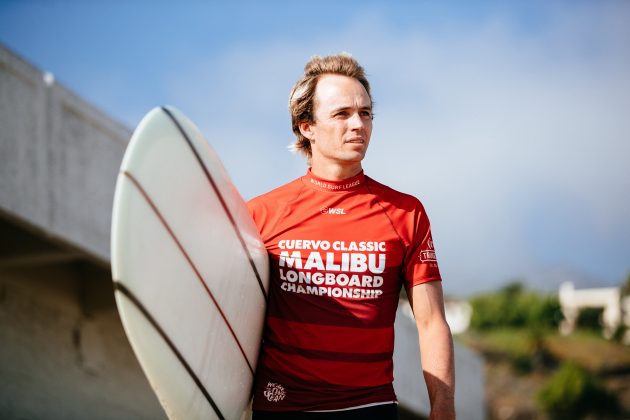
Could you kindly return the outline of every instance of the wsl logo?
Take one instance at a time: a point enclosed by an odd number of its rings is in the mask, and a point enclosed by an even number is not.
[[[323,207],[320,210],[321,214],[339,215],[343,215],[347,214],[344,210],[343,208]]]

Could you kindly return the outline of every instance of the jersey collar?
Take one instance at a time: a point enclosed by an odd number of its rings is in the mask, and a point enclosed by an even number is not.
[[[365,181],[365,176],[363,171],[353,177],[339,181],[332,181],[323,179],[318,177],[313,174],[310,167],[304,177],[305,182],[312,188],[323,191],[336,192],[353,190],[361,186]]]

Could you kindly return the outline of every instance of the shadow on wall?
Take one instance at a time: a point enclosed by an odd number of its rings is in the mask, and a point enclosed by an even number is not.
[[[77,252],[40,238],[35,234],[0,218],[0,343],[0,418],[83,419],[139,418],[155,419],[166,418],[132,352],[121,325],[115,305],[109,270],[91,262]]]

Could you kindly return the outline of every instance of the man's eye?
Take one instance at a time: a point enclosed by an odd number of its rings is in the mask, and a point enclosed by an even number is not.
[[[371,111],[361,111],[360,115],[364,117],[371,117],[372,115]]]
[[[340,117],[346,117],[348,116],[348,112],[346,111],[340,111],[336,113],[335,116]]]

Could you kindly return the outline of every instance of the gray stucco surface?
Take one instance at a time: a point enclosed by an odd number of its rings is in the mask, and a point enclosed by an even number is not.
[[[43,74],[0,45],[0,154],[2,158],[0,168],[0,210],[26,222],[52,236],[70,244],[105,262],[109,261],[109,237],[114,186],[122,157],[131,132],[61,86],[46,82]]]

